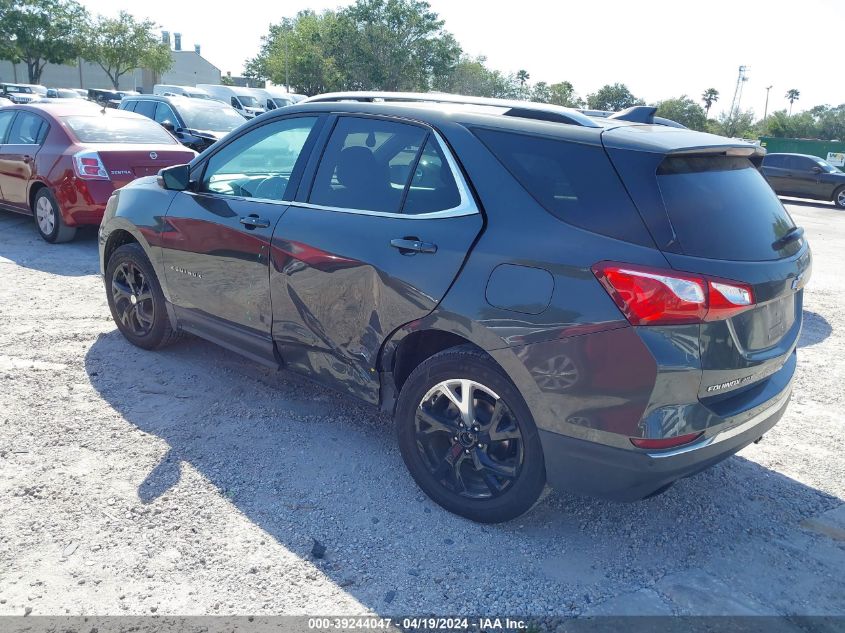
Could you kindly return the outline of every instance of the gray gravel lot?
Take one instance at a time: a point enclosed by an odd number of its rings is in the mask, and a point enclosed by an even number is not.
[[[659,498],[623,505],[554,491],[525,517],[505,525],[480,526],[444,512],[417,490],[401,461],[388,418],[284,372],[272,372],[195,338],[156,354],[133,348],[116,332],[97,271],[95,231],[86,231],[72,244],[52,246],[40,241],[29,218],[0,212],[0,614],[132,614],[503,614],[845,614],[845,357],[845,214],[826,204],[795,202],[788,209],[809,234],[816,259],[807,294],[795,394],[785,417],[764,440],[705,473],[683,481]],[[315,539],[327,549],[322,560],[311,555]]]

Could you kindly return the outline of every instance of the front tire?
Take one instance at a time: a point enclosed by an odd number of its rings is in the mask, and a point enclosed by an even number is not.
[[[152,266],[142,247],[135,242],[121,246],[114,251],[108,261],[105,277],[108,304],[114,320],[120,332],[133,344],[147,350],[159,349],[168,345],[178,338],[179,333],[172,328],[166,308],[165,298]]]
[[[841,209],[845,209],[845,186],[843,186],[834,191],[833,201],[835,205]]]
[[[58,203],[49,188],[43,186],[35,196],[33,207],[33,214],[37,231],[42,238],[49,243],[57,243],[68,242],[74,239],[77,229],[66,224],[61,213]]]
[[[426,360],[413,371],[403,386],[397,406],[396,420],[400,451],[407,467],[420,488],[433,500],[447,510],[477,522],[488,523],[502,522],[518,517],[532,507],[542,493],[545,483],[544,457],[535,423],[520,393],[495,362],[478,349],[463,346],[443,351]]]

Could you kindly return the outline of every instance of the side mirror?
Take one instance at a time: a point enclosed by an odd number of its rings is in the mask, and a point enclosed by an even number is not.
[[[822,173],[822,168],[818,166],[814,166],[812,169],[812,172],[816,174],[818,174]]]
[[[181,165],[176,165],[165,168],[159,171],[157,180],[160,187],[167,190],[180,191],[184,191],[188,189],[190,181],[190,167],[186,164]]]
[[[169,120],[165,120],[160,123],[165,129],[171,133],[175,133],[176,129],[174,123]]]

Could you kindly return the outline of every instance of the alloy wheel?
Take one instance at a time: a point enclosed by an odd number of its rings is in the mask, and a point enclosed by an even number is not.
[[[845,188],[844,188],[838,193],[837,198],[837,203],[840,207],[845,208]]]
[[[115,269],[111,283],[111,287],[115,310],[122,325],[135,336],[142,337],[150,333],[154,324],[154,298],[148,280],[140,268],[131,262],[124,262]]]
[[[417,409],[415,420],[415,429],[417,449],[430,473],[448,490],[468,498],[481,499],[499,496],[513,485],[519,476],[524,460],[524,444],[521,430],[512,411],[495,392],[481,384],[467,379],[451,379],[437,384],[423,397]]]
[[[38,200],[36,206],[36,219],[41,232],[48,237],[52,234],[55,227],[56,221],[55,209],[48,196],[42,195]]]

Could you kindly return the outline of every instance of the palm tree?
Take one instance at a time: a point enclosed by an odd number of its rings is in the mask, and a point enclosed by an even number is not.
[[[791,89],[787,91],[785,97],[790,103],[790,108],[789,113],[790,117],[792,113],[792,109],[794,101],[799,100],[800,96],[800,91],[796,89]]]
[[[709,111],[711,107],[714,102],[718,101],[719,97],[719,91],[714,88],[707,88],[702,95],[702,100],[705,105],[705,112],[707,117],[709,118]]]
[[[524,89],[525,83],[530,79],[530,75],[527,70],[521,69],[516,74],[516,78],[519,82],[520,86],[520,96],[524,95]]]

